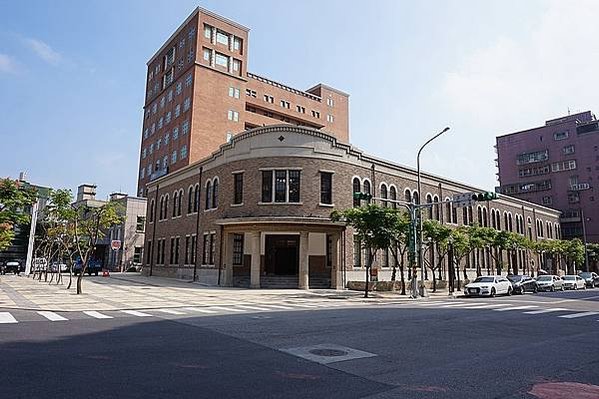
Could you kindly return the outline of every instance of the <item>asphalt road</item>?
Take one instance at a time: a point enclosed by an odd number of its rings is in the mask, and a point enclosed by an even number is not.
[[[450,301],[435,301],[398,304],[371,304],[360,307],[193,317],[166,316],[162,317],[96,319],[73,319],[66,322],[32,321],[0,326],[0,398],[413,398],[598,398],[599,394],[599,324],[599,289],[557,296],[545,294],[482,299],[472,298]],[[527,311],[559,308],[572,308],[571,313],[550,312],[530,315]],[[309,355],[323,355],[310,360],[291,354],[317,345]],[[595,308],[598,313],[583,317],[563,318],[559,316],[591,312]],[[359,350],[356,358],[340,361],[353,350]],[[568,394],[560,397],[556,390]]]

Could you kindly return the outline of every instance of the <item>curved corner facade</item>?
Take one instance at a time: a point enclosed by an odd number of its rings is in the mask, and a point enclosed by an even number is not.
[[[335,209],[344,209],[360,205],[353,200],[353,191],[369,191],[376,197],[411,201],[420,197],[416,189],[416,172],[412,169],[373,157],[319,130],[287,125],[277,125],[253,129],[237,135],[207,158],[151,182],[148,186],[148,212],[145,248],[144,272],[151,275],[187,278],[213,285],[257,287],[342,288],[348,280],[363,280],[365,256],[349,227],[331,221],[329,215]],[[452,226],[472,223],[520,233],[534,240],[559,238],[559,211],[502,195],[499,200],[468,208],[453,208],[448,204],[433,208],[428,216]],[[422,198],[432,202],[451,198],[454,194],[478,190],[473,187],[424,173]],[[375,256],[374,266],[379,272],[379,279],[389,278],[394,258],[385,252]],[[515,261],[522,270],[536,270],[535,262],[522,252],[505,261],[509,264]],[[466,260],[466,267],[474,274],[476,264],[491,268],[490,254],[481,254],[478,258]]]

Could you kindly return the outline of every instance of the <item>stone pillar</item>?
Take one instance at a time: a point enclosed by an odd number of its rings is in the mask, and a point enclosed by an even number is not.
[[[260,232],[251,232],[249,234],[251,249],[251,256],[250,279],[250,288],[260,288],[260,265],[261,261],[260,250]]]
[[[309,289],[309,261],[308,250],[309,242],[308,238],[309,232],[300,232],[299,255],[299,285],[298,283],[300,289]]]
[[[331,262],[332,267],[331,272],[331,288],[339,290],[343,289],[342,269],[340,249],[340,233],[332,233],[331,236],[331,253],[332,257]]]
[[[233,286],[233,250],[234,246],[233,242],[234,238],[234,233],[226,233],[224,238],[225,242],[224,255],[224,277],[223,286]]]

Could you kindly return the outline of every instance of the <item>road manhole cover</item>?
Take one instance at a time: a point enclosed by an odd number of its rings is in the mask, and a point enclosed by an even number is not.
[[[329,357],[344,356],[348,354],[348,352],[340,350],[332,349],[314,349],[309,351],[312,354],[319,356]]]
[[[348,347],[330,343],[326,343],[309,346],[283,349],[280,349],[287,353],[312,361],[323,364],[366,358],[377,356],[375,354]]]

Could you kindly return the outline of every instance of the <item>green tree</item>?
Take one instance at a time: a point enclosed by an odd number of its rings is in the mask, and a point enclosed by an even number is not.
[[[360,241],[363,249],[367,252],[365,287],[364,297],[367,298],[369,290],[369,277],[375,253],[380,250],[390,248],[395,241],[396,211],[391,208],[382,207],[374,204],[370,204],[357,208],[351,208],[341,211],[333,211],[330,216],[332,221],[342,221],[352,228]]]
[[[580,239],[576,238],[565,242],[564,254],[566,258],[566,261],[568,269],[568,273],[572,273],[572,274],[576,272],[576,267],[581,267],[581,265],[584,265],[585,257],[584,255],[585,253],[584,245]]]
[[[456,273],[458,280],[458,290],[462,289],[459,284],[460,281],[459,276],[460,271],[459,267],[463,259],[470,254],[471,250],[471,245],[469,239],[469,235],[468,231],[470,228],[470,226],[461,226],[452,230],[450,238],[450,244],[453,251],[453,255],[454,259],[450,261],[455,262],[457,273]],[[466,267],[466,263],[464,263],[463,274],[464,282],[467,278]]]
[[[429,250],[434,248],[437,256],[433,257],[433,261],[430,266],[433,278],[433,287],[432,292],[436,292],[436,282],[437,280],[435,272],[437,270],[441,270],[443,261],[448,252],[449,248],[450,239],[452,232],[451,228],[442,224],[438,221],[433,219],[428,219],[423,222],[423,232],[426,239],[430,241]]]
[[[31,217],[24,212],[24,208],[30,206],[36,201],[37,197],[35,190],[24,188],[20,182],[6,178],[0,180],[0,251],[9,247],[14,237],[14,225],[19,224],[24,224],[28,222]]]
[[[391,281],[396,281],[396,273],[397,265],[399,265],[401,286],[401,295],[405,295],[405,287],[404,264],[405,254],[409,246],[410,227],[411,223],[409,215],[405,212],[400,210],[395,210],[395,222],[393,230],[394,236],[393,241],[392,254],[394,258],[393,270],[392,271]]]

